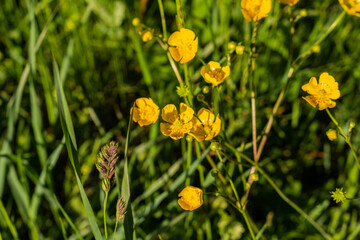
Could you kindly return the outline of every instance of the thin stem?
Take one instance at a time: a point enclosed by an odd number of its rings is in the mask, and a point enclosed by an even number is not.
[[[116,221],[116,223],[113,235],[113,240],[115,240],[116,231],[117,229],[118,221]]]
[[[192,141],[188,141],[187,148],[187,162],[186,171],[188,171],[191,165],[192,159]],[[190,176],[187,175],[186,177],[185,186],[189,186],[190,184]]]
[[[177,15],[177,19],[178,29],[182,28],[183,26],[184,28],[184,21],[181,9],[181,0],[176,0],[176,5]]]
[[[256,121],[256,105],[255,84],[255,79],[256,47],[256,38],[258,26],[258,21],[256,21],[252,35],[252,37],[250,47],[250,53],[248,66],[250,67],[251,65],[251,72],[252,74],[250,83],[251,93],[251,102],[252,124],[252,133],[253,153],[253,158],[256,163],[258,161],[257,154],[257,142]],[[251,174],[255,173],[255,169],[253,166],[250,171],[250,174],[248,178],[248,182],[249,186],[246,193],[244,201],[243,209],[245,209],[247,201],[251,187],[252,182],[251,178]]]
[[[208,155],[207,153],[206,158],[213,169],[217,170],[219,174],[220,175],[218,175],[221,181],[221,182],[225,184],[226,182],[225,178],[224,177],[214,162],[209,154]],[[206,149],[204,144],[202,143],[204,142],[199,142],[199,144],[203,151]]]
[[[247,214],[245,210],[241,210],[243,211],[240,211],[243,216],[243,217],[250,232],[252,239],[256,240],[256,237],[253,231],[249,220]]]
[[[229,174],[227,172],[227,174],[229,178],[229,182],[233,192],[235,196],[237,202],[235,203],[240,206],[241,206],[240,201],[240,199],[238,195],[237,191],[233,182]],[[216,150],[217,156],[218,156],[221,163],[224,163],[220,153],[219,150]]]
[[[161,17],[162,27],[163,32],[163,36],[166,42],[167,39],[167,35],[166,22],[164,11],[162,0],[158,0],[159,8]]]
[[[346,135],[341,127],[331,113],[328,109],[327,107],[326,110],[326,111],[329,116],[334,123],[336,125],[339,130],[341,135],[345,138],[345,142],[347,143],[350,148],[355,159],[360,169],[360,161],[357,155],[356,151],[353,146],[350,140],[350,137]]]
[[[315,228],[317,229],[322,236],[326,239],[332,239],[332,237],[326,233],[324,229],[307,214],[298,206],[292,201],[281,191],[270,177],[258,166],[256,166],[257,170],[261,173],[274,189],[283,200],[287,203],[302,216]]]
[[[104,224],[105,238],[108,239],[107,229],[106,214],[106,209],[108,197],[108,192],[105,192],[104,208],[104,215],[103,213],[104,217]]]

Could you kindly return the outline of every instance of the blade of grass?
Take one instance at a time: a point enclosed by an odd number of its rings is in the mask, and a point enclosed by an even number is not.
[[[83,238],[80,233],[80,232],[69,216],[63,208],[61,204],[59,202],[56,196],[54,195],[50,196],[52,197],[55,202],[56,202],[58,207],[64,216],[66,220],[69,225],[74,231],[78,239],[83,239]]]
[[[19,239],[18,236],[18,234],[16,228],[10,219],[7,213],[5,208],[4,207],[3,203],[0,198],[0,211],[10,231],[10,232],[12,235],[14,239]]]
[[[133,215],[131,206],[130,195],[131,195],[130,188],[130,181],[128,171],[128,150],[131,132],[132,123],[133,115],[133,111],[131,111],[130,117],[128,125],[126,140],[125,144],[124,163],[123,177],[121,187],[121,198],[123,198],[127,204],[127,210],[124,221],[124,227],[125,235],[127,240],[131,240],[133,239],[134,229]]]
[[[35,15],[34,4],[34,0],[29,0],[27,1],[29,14],[30,20],[30,28],[29,45],[28,50],[30,66],[31,73],[34,75],[36,71],[36,50],[35,46],[36,42],[36,26]]]
[[[60,114],[60,119],[64,135],[65,135],[65,141],[70,161],[73,167],[76,179],[79,189],[80,193],[87,215],[92,231],[96,240],[102,240],[102,236],[99,228],[96,222],[96,219],[93,210],[89,201],[86,194],[79,175],[80,175],[77,151],[75,135],[70,113],[68,106],[62,86],[60,78],[59,70],[55,59],[53,57],[53,67],[58,106]]]

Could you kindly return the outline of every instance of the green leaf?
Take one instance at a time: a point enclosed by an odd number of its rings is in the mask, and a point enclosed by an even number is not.
[[[57,96],[57,101],[60,114],[60,119],[62,127],[65,137],[65,141],[70,161],[73,167],[76,179],[79,189],[80,193],[87,215],[92,231],[96,240],[103,240],[102,236],[98,226],[96,220],[93,210],[89,201],[86,194],[80,178],[80,173],[79,169],[78,156],[76,145],[76,141],[75,136],[73,125],[71,118],[70,113],[65,96],[62,86],[59,73],[58,67],[55,59],[53,57],[53,61],[55,84]]]

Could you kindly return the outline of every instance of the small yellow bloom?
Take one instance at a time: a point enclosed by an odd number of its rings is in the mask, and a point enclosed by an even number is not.
[[[181,197],[178,199],[178,203],[182,209],[191,211],[196,209],[200,207],[203,203],[203,191],[199,188],[191,186],[187,186],[179,193],[178,197]]]
[[[339,0],[340,3],[346,12],[350,15],[354,15],[360,17],[360,0]]]
[[[190,107],[183,103],[180,103],[180,113],[179,115],[175,106],[176,105],[170,104],[166,105],[162,110],[162,119],[167,123],[160,123],[160,129],[163,134],[170,137],[175,140],[180,139],[184,137],[185,133],[189,133],[193,125],[192,122],[194,111]]]
[[[188,29],[182,28],[181,27],[180,31],[175,31],[177,32],[172,33],[168,40],[169,50],[171,55],[176,62],[180,61],[180,63],[184,63],[188,62],[194,58],[196,53],[198,49],[198,38],[196,37],[194,32]]]
[[[332,108],[336,106],[336,102],[332,101],[338,99],[340,96],[340,92],[338,88],[338,84],[332,76],[325,72],[320,75],[319,84],[317,82],[316,78],[312,77],[308,83],[302,86],[302,90],[306,91],[310,95],[303,98],[313,107],[319,106],[319,110],[323,110],[327,108]]]
[[[234,51],[236,47],[236,43],[233,41],[232,41],[228,43],[228,50],[230,51]]]
[[[220,132],[221,128],[221,121],[218,113],[215,120],[215,115],[210,110],[203,108],[201,108],[198,112],[198,118],[194,116],[192,122],[193,122],[193,126],[190,133],[189,134],[194,137],[197,141],[201,142],[205,140],[210,140],[217,136]]]
[[[152,124],[156,122],[158,118],[160,112],[159,107],[155,104],[151,98],[137,98],[135,102],[136,106],[131,108],[130,113],[131,113],[133,109],[133,120],[134,122],[138,122],[140,126],[143,126]]]
[[[243,15],[246,20],[250,22],[253,21],[257,21],[265,17],[267,17],[271,9],[271,0],[242,0],[241,4],[242,10]]]
[[[133,18],[132,22],[133,26],[137,27],[140,23],[140,22],[139,18]]]
[[[280,3],[287,4],[291,6],[295,5],[299,0],[280,0]]]
[[[204,65],[201,69],[201,74],[206,82],[208,83],[212,83],[214,87],[222,83],[225,79],[229,77],[230,73],[230,68],[229,66],[221,67],[219,63],[218,62],[210,61],[208,64],[208,70]]]
[[[142,32],[141,37],[143,42],[146,42],[152,40],[153,36],[152,32],[148,30],[144,30],[146,31]]]
[[[326,133],[327,136],[330,141],[332,141],[336,139],[337,138],[337,134],[336,130],[332,129],[329,129]]]
[[[236,50],[236,54],[241,55],[244,53],[245,47],[241,45],[239,46],[237,46],[235,52]]]

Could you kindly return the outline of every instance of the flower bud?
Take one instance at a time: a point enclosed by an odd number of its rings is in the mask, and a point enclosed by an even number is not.
[[[299,13],[300,16],[302,17],[306,17],[308,14],[306,9],[301,9]]]
[[[315,45],[314,47],[313,45],[312,52],[317,53],[319,53],[321,49],[319,45]]]
[[[250,175],[251,181],[253,181],[254,182],[259,180],[259,175],[256,173],[254,173]]]
[[[210,91],[210,87],[208,86],[204,86],[202,89],[202,93],[204,94],[208,94]]]
[[[140,22],[139,18],[134,18],[132,21],[133,26],[136,27],[140,24]]]
[[[219,171],[217,170],[212,170],[211,173],[212,177],[217,178],[219,174]]]
[[[327,136],[330,141],[332,141],[336,139],[337,138],[337,134],[336,130],[332,129],[329,129],[326,133]]]
[[[186,141],[188,142],[192,142],[192,138],[193,140],[192,136],[188,135],[186,137]]]
[[[152,40],[153,36],[152,32],[148,30],[145,30],[141,35],[142,41],[145,42]]]
[[[349,124],[349,128],[352,129],[356,126],[355,122],[351,121]]]
[[[232,41],[228,43],[228,50],[232,52],[233,51],[234,51],[236,47],[236,43],[233,41]]]
[[[197,100],[200,102],[204,101],[205,97],[204,95],[200,93],[200,94],[197,95]]]
[[[220,146],[218,142],[212,142],[210,146],[210,148],[213,152],[214,151],[220,150]]]
[[[244,53],[245,47],[241,45],[242,46],[237,46],[235,50],[236,52],[236,54],[241,55]]]

